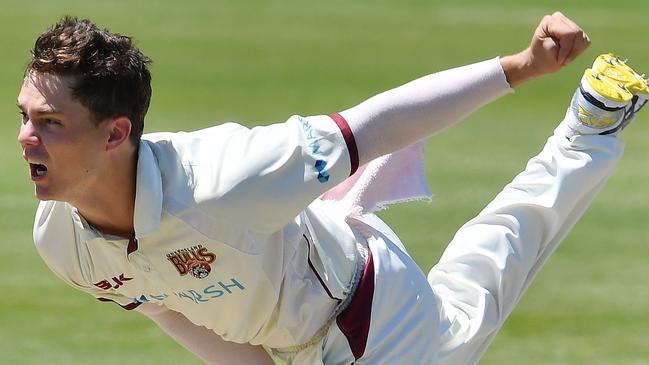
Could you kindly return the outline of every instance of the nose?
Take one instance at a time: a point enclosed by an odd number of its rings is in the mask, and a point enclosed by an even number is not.
[[[36,132],[36,129],[31,121],[27,120],[26,122],[22,123],[19,131],[18,138],[19,143],[24,147],[29,146],[34,146],[40,144],[40,138]]]

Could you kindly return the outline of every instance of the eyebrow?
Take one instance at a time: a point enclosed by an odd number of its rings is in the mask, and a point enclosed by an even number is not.
[[[57,114],[55,115],[60,115],[64,114],[61,111],[53,109],[39,109],[41,110],[36,110],[33,112],[37,115],[52,115]],[[25,110],[18,100],[17,99],[16,104],[16,105],[20,110],[24,112]]]

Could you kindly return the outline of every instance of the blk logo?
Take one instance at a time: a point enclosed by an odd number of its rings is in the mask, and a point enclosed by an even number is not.
[[[115,289],[119,288],[120,286],[124,285],[124,282],[132,280],[134,278],[125,277],[125,273],[121,273],[118,277],[113,276],[110,280],[106,279],[94,284],[95,286],[100,288],[104,290]]]

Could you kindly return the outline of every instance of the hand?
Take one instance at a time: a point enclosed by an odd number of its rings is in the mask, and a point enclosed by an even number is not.
[[[590,40],[586,33],[574,22],[558,11],[553,14],[544,16],[534,33],[530,46],[527,50],[530,55],[532,65],[540,75],[557,71],[568,64],[584,51],[590,44]]]
[[[515,87],[527,80],[550,73],[556,72],[568,64],[587,49],[590,44],[590,40],[586,33],[575,23],[560,12],[556,12],[551,15],[547,15],[542,18],[534,33],[529,47],[517,54],[501,58],[501,63],[511,86]]]

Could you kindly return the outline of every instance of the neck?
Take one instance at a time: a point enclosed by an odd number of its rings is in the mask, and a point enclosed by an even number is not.
[[[90,191],[77,201],[72,203],[87,222],[102,233],[120,236],[127,238],[133,238],[135,234],[134,223],[134,214],[136,190],[137,164],[137,150],[133,148],[123,152],[121,156],[117,156],[107,163],[100,178]]]

